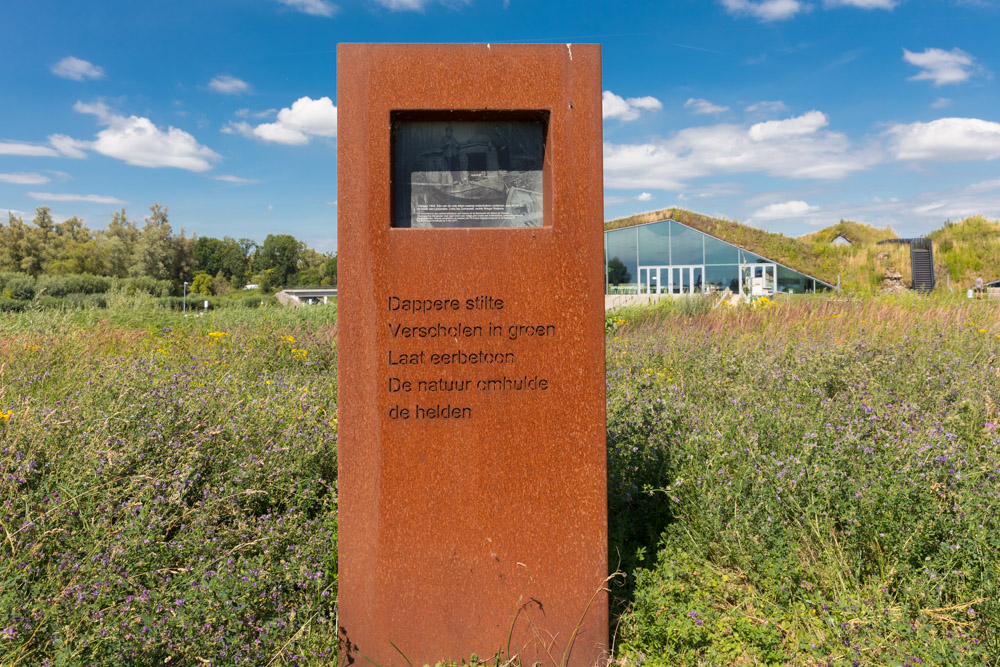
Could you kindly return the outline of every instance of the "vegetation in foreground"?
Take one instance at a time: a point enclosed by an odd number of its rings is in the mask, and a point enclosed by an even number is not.
[[[329,664],[335,648],[336,552],[336,370],[334,307],[293,310],[270,309],[226,311],[186,319],[166,311],[109,311],[31,312],[0,317],[0,453],[0,665],[63,665],[266,664],[273,659]]]
[[[608,319],[608,460],[611,557],[629,576],[612,591],[616,661],[623,664],[953,665],[998,664],[1000,548],[1000,439],[994,389],[1000,382],[1000,327],[994,303],[903,298],[857,301],[798,298],[752,308],[710,310],[700,301],[673,300],[658,308],[614,313]],[[122,306],[105,310],[37,311],[0,316],[0,665],[330,664],[336,644],[336,387],[335,308],[219,310],[198,319]]]
[[[1000,501],[1000,416],[995,391],[1000,384],[1000,325],[995,304],[925,299],[906,294],[903,298],[846,302],[796,299],[753,308],[700,313],[676,300],[657,311],[632,311],[609,318],[609,515],[622,517],[610,531],[631,576],[621,602],[624,606],[616,653],[628,664],[666,665],[767,664],[820,665],[996,665],[1000,654],[1000,535],[997,524]]]

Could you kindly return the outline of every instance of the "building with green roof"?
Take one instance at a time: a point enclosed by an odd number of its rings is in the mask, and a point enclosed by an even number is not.
[[[671,218],[605,229],[606,294],[675,295],[720,292],[728,288],[734,295],[761,296],[777,293],[801,294],[835,289],[831,284],[755,253]]]

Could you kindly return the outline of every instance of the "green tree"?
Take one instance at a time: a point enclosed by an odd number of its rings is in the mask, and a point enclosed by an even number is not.
[[[323,279],[322,284],[327,285],[337,285],[337,257],[335,254],[331,254],[324,265],[323,272]]]
[[[9,211],[7,225],[0,224],[0,272],[21,272],[22,260],[22,252],[26,238],[30,231],[29,226],[25,225],[22,218]]]
[[[290,284],[299,267],[299,262],[304,245],[292,236],[284,234],[276,235],[269,234],[262,245],[257,251],[255,261],[255,268],[260,271],[272,271],[272,285],[279,286],[285,286]]]
[[[110,222],[105,230],[98,237],[98,242],[108,275],[121,278],[128,276],[140,235],[140,231],[134,221],[128,219],[126,209],[122,209],[114,213]]]
[[[191,285],[191,292],[207,296],[211,296],[213,293],[213,280],[210,274],[203,272],[199,272],[194,275]]]
[[[198,238],[194,245],[193,254],[197,270],[215,275],[222,267],[223,241],[216,238],[206,236]]]
[[[55,225],[54,234],[50,235],[43,272],[47,274],[59,275],[82,274],[86,273],[100,275],[104,273],[104,260],[99,245],[90,229],[85,226],[80,218],[73,216]]]
[[[174,266],[173,247],[171,240],[172,232],[168,216],[168,209],[156,203],[150,207],[151,215],[146,218],[134,250],[131,264],[129,270],[129,275],[135,277],[147,276],[159,280],[176,280],[176,275],[172,275]]]

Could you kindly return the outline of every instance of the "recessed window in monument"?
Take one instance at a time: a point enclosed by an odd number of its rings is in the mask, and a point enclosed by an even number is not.
[[[547,114],[540,112],[414,112],[394,112],[392,122],[392,163],[393,227],[442,228],[541,227],[544,223],[544,172]]]

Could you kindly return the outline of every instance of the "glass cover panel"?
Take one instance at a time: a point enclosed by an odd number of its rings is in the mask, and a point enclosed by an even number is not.
[[[393,226],[427,228],[480,227],[535,227],[543,225],[543,165],[545,158],[546,125],[540,120],[497,120],[491,121],[416,121],[394,120],[392,130],[393,182],[395,203]]]
[[[695,267],[692,269],[693,273],[694,292],[699,293],[705,291],[704,279],[703,275],[704,271],[703,267]]]
[[[677,223],[671,222],[671,265],[701,265],[705,263],[702,239],[704,235],[697,231]]]
[[[669,227],[667,222],[654,223],[637,227],[639,248],[639,264],[646,266],[665,266],[670,264],[669,248]]]
[[[627,228],[607,232],[605,236],[606,240],[606,251],[608,259],[608,273],[609,293],[635,293],[637,284],[639,280],[639,273],[637,263],[636,228]]]
[[[705,249],[705,264],[735,264],[739,262],[738,253],[738,248],[729,244],[705,235],[704,239]]]

